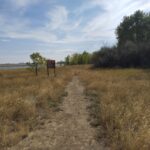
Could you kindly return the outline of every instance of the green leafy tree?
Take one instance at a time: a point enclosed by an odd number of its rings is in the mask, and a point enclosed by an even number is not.
[[[66,58],[65,56],[65,64],[68,65],[70,64],[70,60],[69,62],[70,58],[69,54]]]
[[[34,54],[33,52],[30,56],[30,57],[32,61],[31,64],[29,61],[27,64],[30,68],[30,69],[34,70],[37,65],[39,69],[40,66],[40,68],[43,67],[41,68],[45,67],[46,62],[46,58],[43,57],[43,55],[42,57],[40,53],[36,52]]]
[[[72,62],[71,63],[75,65],[77,65],[79,61],[79,54],[76,53],[72,55]]]
[[[41,57],[41,54],[37,52],[32,54],[31,53],[30,57],[32,61],[34,64],[38,64],[42,65],[46,63],[46,57],[45,59],[42,55]]]
[[[89,64],[91,61],[91,54],[90,54],[85,51],[81,54],[77,53],[76,53],[70,56],[67,56],[65,59],[65,64],[68,65],[72,65],[85,64]]]
[[[119,46],[123,46],[129,41],[133,42],[137,44],[140,42],[149,42],[150,38],[150,15],[149,13],[145,13],[142,11],[136,11],[133,15],[124,17],[123,21],[120,24],[117,28],[116,31],[117,38],[118,40],[118,44]]]
[[[82,55],[82,60],[83,64],[89,64],[90,62],[90,54],[85,51],[84,51]]]

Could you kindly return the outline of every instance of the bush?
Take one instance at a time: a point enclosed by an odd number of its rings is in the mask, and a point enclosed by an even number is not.
[[[121,67],[125,68],[130,67],[150,67],[150,44],[148,43],[141,43],[138,45],[130,41],[127,41],[125,45],[119,48],[115,47],[104,47],[102,48],[98,51],[93,53],[92,62],[93,63],[95,67]]]

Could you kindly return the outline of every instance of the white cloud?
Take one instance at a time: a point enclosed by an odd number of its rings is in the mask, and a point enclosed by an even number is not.
[[[72,19],[70,22],[69,13],[70,13],[69,10],[68,10],[63,6],[55,6],[53,9],[48,12],[47,17],[49,18],[49,22],[46,25],[46,27],[50,29],[51,30],[57,30],[55,29],[61,30],[65,32],[68,32],[77,28],[78,28],[81,22],[81,18],[78,18],[80,19],[73,21]]]
[[[50,20],[50,21],[47,25],[47,27],[49,27],[53,30],[59,28],[60,28],[65,25],[68,19],[68,12],[65,7],[61,6],[55,6],[49,13],[48,11],[48,16]]]

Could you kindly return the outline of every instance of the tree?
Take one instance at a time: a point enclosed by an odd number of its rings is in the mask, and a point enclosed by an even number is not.
[[[116,46],[112,46],[114,47],[103,47],[98,51],[93,53],[92,59],[92,63],[93,63],[95,67],[112,67],[119,66],[118,63],[118,58],[119,60],[118,54],[118,50]]]
[[[72,65],[85,64],[89,64],[91,61],[91,54],[90,54],[85,51],[81,54],[77,53],[73,54],[70,56],[68,55],[65,59],[65,64],[68,65]]]
[[[82,53],[82,60],[83,64],[89,64],[90,62],[90,54],[85,51]]]
[[[42,65],[46,63],[46,57],[45,59],[42,55],[41,57],[41,54],[37,52],[32,54],[31,53],[30,57],[34,64],[38,64]]]
[[[77,65],[79,60],[78,61],[79,56],[80,55],[76,53],[72,55],[71,64],[76,65]]]
[[[65,64],[68,65],[70,64],[70,56],[68,55],[65,59]]]
[[[39,67],[43,67],[43,64],[45,67],[46,62],[46,58],[43,57],[43,55],[42,57],[40,53],[36,52],[37,53],[32,53],[30,56],[30,57],[32,61],[32,63],[28,62],[27,64],[30,68],[31,69],[33,70],[38,67],[39,69]]]
[[[133,15],[124,17],[123,21],[120,24],[117,28],[116,31],[116,33],[118,41],[118,47],[123,46],[129,41],[133,42],[137,44],[140,42],[149,42],[150,40],[150,14],[145,13],[142,11],[136,11]]]

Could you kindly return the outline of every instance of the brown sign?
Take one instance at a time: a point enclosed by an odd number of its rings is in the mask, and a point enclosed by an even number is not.
[[[54,76],[56,76],[55,69],[56,65],[55,60],[47,60],[47,73],[49,77],[49,69],[52,68],[54,69]]]
[[[55,63],[56,65],[55,61],[56,60],[47,60],[47,68],[55,68]]]

